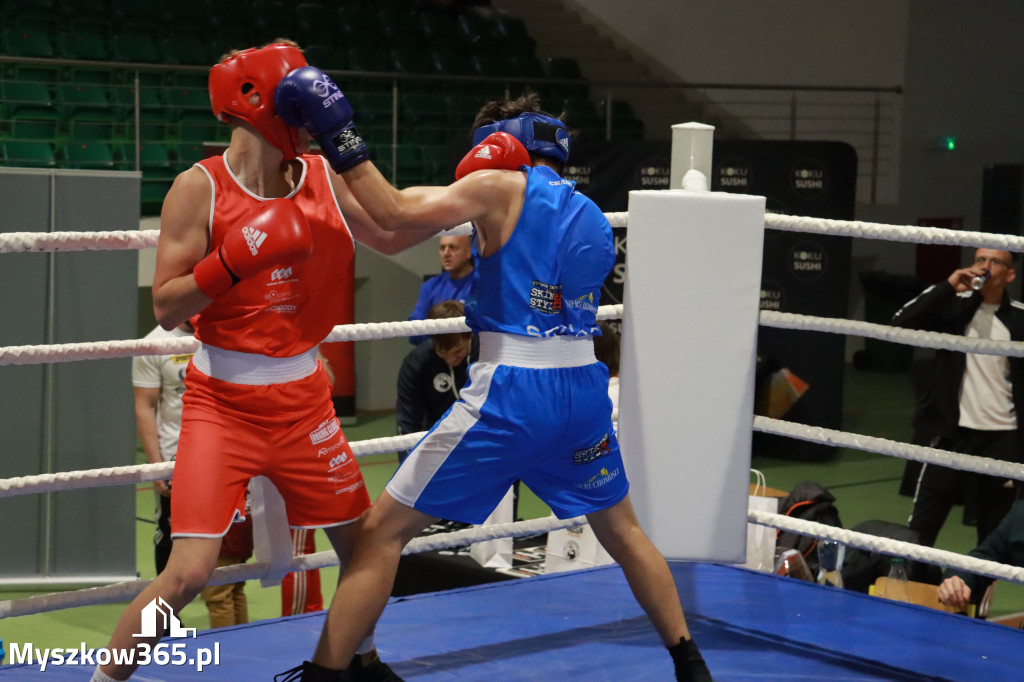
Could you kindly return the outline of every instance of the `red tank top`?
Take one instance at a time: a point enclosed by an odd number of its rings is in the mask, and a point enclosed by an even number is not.
[[[294,200],[307,218],[313,237],[313,254],[307,259],[291,266],[270,268],[256,276],[241,281],[206,307],[193,321],[197,338],[204,343],[227,350],[260,354],[273,357],[292,357],[308,350],[321,342],[339,321],[343,307],[341,283],[350,271],[348,266],[354,254],[354,242],[333,192],[324,160],[318,156],[305,155],[299,157],[304,169],[297,187],[287,198]],[[213,187],[213,203],[210,228],[211,252],[219,247],[227,230],[235,228],[242,217],[266,199],[257,196],[242,186],[226,165],[224,156],[215,156],[196,164],[208,174]]]

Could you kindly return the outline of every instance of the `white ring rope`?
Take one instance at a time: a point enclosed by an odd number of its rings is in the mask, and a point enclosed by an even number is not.
[[[990,577],[1024,583],[1024,568],[981,559],[952,552],[843,529],[837,527],[753,509],[748,509],[748,520],[757,524],[795,532],[821,539],[837,541],[843,544],[874,552],[906,557],[935,565],[948,567]]]
[[[15,232],[0,234],[0,253],[45,252],[94,250],[139,250],[147,248],[155,248],[159,239],[159,230],[124,230],[101,232],[94,231],[72,232]]]
[[[21,365],[149,355],[194,353],[199,347],[199,342],[192,336],[162,339],[148,339],[37,345],[27,345],[0,347],[0,365]],[[464,317],[454,318],[376,323],[362,323],[336,326],[325,338],[325,342],[376,340],[399,337],[471,331],[466,325]],[[611,319],[620,319],[622,315],[622,304],[599,306],[598,320]]]
[[[766,212],[765,227],[778,230],[928,244],[963,245],[998,249],[1015,252],[1024,252],[1024,237],[922,226],[898,226],[875,223],[794,216]],[[159,230],[124,231],[58,232],[16,232],[0,234],[0,253],[97,250],[135,250],[156,247],[159,237]],[[604,214],[613,228],[628,227],[628,212],[609,212]],[[471,234],[471,225],[466,223],[440,233],[450,235]]]
[[[21,599],[0,601],[0,619],[41,613],[85,606],[131,600],[144,590],[153,580],[138,580],[66,592],[36,595]],[[519,522],[478,526],[454,532],[415,538],[404,548],[402,554],[407,555],[501,538],[528,537],[564,528],[588,524],[584,516],[559,521],[553,516]],[[267,577],[271,568],[271,562],[250,562],[215,569],[208,585],[220,585]],[[288,567],[288,572],[336,566],[340,563],[334,551],[324,551],[294,558]]]
[[[1024,481],[1024,464],[970,455],[868,436],[759,416],[755,416],[753,424],[754,430],[827,445],[835,445],[927,463],[954,467],[962,470],[1015,479]]]
[[[139,483],[171,479],[175,462],[171,461],[66,472],[40,474],[0,479],[0,499],[21,495]],[[382,454],[411,449],[425,435],[425,431],[399,436],[385,437],[349,443],[355,457],[377,454]]]
[[[887,325],[839,318],[830,318],[772,311],[760,311],[760,321],[762,325],[776,328],[814,331],[866,337],[927,348],[960,351],[982,354],[1024,357],[1024,341],[1001,341],[986,339],[970,339],[964,336],[938,332],[922,331],[899,328]]]
[[[963,245],[1017,252],[1024,252],[1024,237],[963,230],[958,230],[921,226],[898,226],[866,222],[804,217],[765,213],[765,227],[778,230],[894,241],[926,244]]]

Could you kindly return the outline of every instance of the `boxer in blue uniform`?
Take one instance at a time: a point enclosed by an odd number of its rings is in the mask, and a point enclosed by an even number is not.
[[[458,400],[412,451],[377,502],[359,521],[351,560],[338,587],[315,656],[287,679],[348,680],[344,669],[360,640],[372,629],[387,602],[402,548],[437,516],[476,524],[483,521],[519,477],[562,518],[585,514],[602,545],[621,566],[633,592],[671,653],[678,680],[709,680],[711,676],[689,634],[675,585],[665,560],[643,532],[634,513],[611,418],[607,367],[595,359],[592,338],[600,333],[596,320],[601,285],[615,262],[611,228],[600,210],[559,175],[569,155],[569,135],[563,122],[542,113],[535,95],[485,105],[475,120],[474,147],[457,166],[456,182],[447,187],[413,187],[398,192],[375,168],[352,120],[353,111],[329,77],[311,66],[292,71],[276,89],[275,108],[288,124],[305,126],[319,142],[331,164],[375,221],[387,230],[446,229],[472,220],[478,259],[466,305],[467,324],[480,335],[480,355]]]

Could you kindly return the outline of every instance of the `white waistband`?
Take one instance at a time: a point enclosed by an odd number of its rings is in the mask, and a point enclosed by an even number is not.
[[[208,376],[220,380],[232,383],[248,385],[268,385],[285,383],[311,376],[317,369],[317,351],[315,347],[299,355],[285,358],[277,358],[257,354],[226,350],[203,344],[193,356],[192,361],[196,368]]]
[[[585,366],[597,361],[594,353],[592,336],[583,337],[557,336],[544,338],[494,332],[481,332],[479,360],[485,362],[531,368],[552,368]]]

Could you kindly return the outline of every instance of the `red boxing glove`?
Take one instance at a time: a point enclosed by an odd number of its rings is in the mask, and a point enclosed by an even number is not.
[[[510,134],[503,132],[496,132],[486,137],[461,160],[455,172],[455,177],[457,181],[470,173],[478,170],[489,169],[498,169],[517,170],[523,165],[532,166],[529,154],[521,142]]]
[[[312,235],[305,217],[293,201],[286,199],[274,199],[265,202],[242,218],[237,225],[226,233],[223,242],[217,250],[209,254],[194,267],[193,272],[198,287],[210,298],[215,298],[227,291],[240,280],[254,276],[270,267],[295,263],[305,259],[312,253]]]

